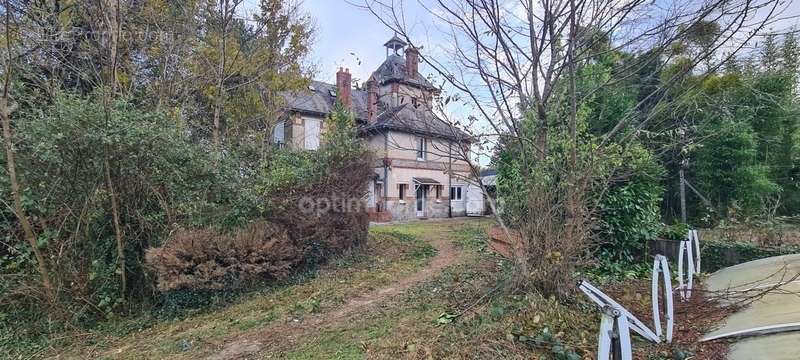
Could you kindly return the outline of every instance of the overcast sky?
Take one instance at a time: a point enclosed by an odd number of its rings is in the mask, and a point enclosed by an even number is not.
[[[383,44],[394,34],[369,12],[352,5],[345,0],[302,0],[302,6],[313,19],[316,28],[310,61],[316,65],[318,72],[316,80],[334,83],[336,70],[340,67],[349,68],[355,79],[364,80],[382,63],[386,56]],[[419,7],[416,0],[406,1],[405,14],[416,19],[407,21],[413,25],[411,33],[420,37],[412,39],[426,49],[430,40],[427,34],[438,34],[434,31],[429,31],[428,27],[432,21],[432,16]],[[243,10],[247,13],[257,9],[258,0],[245,0]],[[421,72],[425,76],[429,70],[422,65]],[[364,0],[351,0],[350,3],[360,3]]]
[[[318,65],[318,80],[334,82],[336,69],[343,67],[350,68],[353,77],[363,81],[382,63],[386,56],[383,44],[394,34],[369,12],[349,4],[344,0],[304,0],[303,5],[315,20],[317,30],[312,57],[313,61]],[[417,24],[413,30],[422,30],[431,23],[431,16],[415,6],[416,1],[409,1],[405,13],[416,18],[413,23]],[[412,39],[417,43],[425,45],[427,39],[422,34],[420,39]],[[423,66],[420,70],[425,75],[427,70]],[[353,0],[355,4],[361,0]],[[428,31],[418,31],[423,34]]]

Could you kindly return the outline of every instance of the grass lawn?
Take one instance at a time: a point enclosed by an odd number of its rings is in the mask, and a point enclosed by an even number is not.
[[[91,357],[125,359],[160,358],[174,356],[187,357],[215,347],[222,339],[257,328],[266,326],[273,322],[286,319],[301,320],[307,315],[326,311],[341,304],[349,297],[385,286],[398,277],[413,273],[426,265],[437,252],[432,246],[416,237],[388,228],[381,228],[370,232],[370,237],[365,247],[351,254],[333,260],[316,270],[298,275],[286,283],[269,287],[249,293],[231,303],[203,309],[172,320],[160,320],[148,315],[132,319],[111,320],[91,331],[65,335],[63,338],[50,340],[43,353],[49,356],[59,355],[63,358],[80,358]],[[20,347],[4,353],[11,358],[41,356],[43,352],[31,353]]]
[[[91,331],[69,334],[49,341],[34,354],[18,347],[5,352],[10,358],[47,357],[71,358],[146,359],[173,358],[178,359],[215,358],[283,359],[524,359],[539,358],[572,360],[595,357],[598,317],[596,308],[578,294],[574,303],[567,304],[533,293],[511,294],[505,286],[510,273],[508,262],[486,250],[486,228],[492,224],[489,219],[460,219],[438,222],[421,222],[371,227],[369,242],[360,250],[332,261],[316,270],[301,274],[285,283],[255,290],[231,302],[208,307],[168,320],[146,316],[112,321]],[[646,311],[650,300],[628,290],[615,294],[621,302],[639,311]],[[654,360],[669,352],[669,347],[652,347],[639,342],[636,346]],[[451,259],[444,265],[440,264],[445,254],[438,250],[447,250]],[[437,270],[412,282],[407,281],[433,269]],[[638,280],[646,289],[650,280]]]

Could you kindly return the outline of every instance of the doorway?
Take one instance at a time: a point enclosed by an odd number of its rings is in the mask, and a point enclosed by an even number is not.
[[[383,201],[384,197],[383,188],[383,184],[379,182],[375,184],[374,198],[375,208],[377,212],[379,212],[383,211]]]
[[[426,190],[425,185],[418,185],[416,191],[416,217],[425,217]]]

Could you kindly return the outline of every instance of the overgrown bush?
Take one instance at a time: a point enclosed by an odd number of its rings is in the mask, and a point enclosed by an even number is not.
[[[690,228],[687,224],[681,223],[674,223],[676,224],[666,225],[662,226],[660,232],[659,236],[664,239],[676,241],[686,240],[687,235]]]
[[[528,244],[526,256],[530,279],[540,291],[547,293],[569,291],[574,273],[579,267],[593,263],[599,266],[598,272],[627,273],[630,265],[646,255],[646,243],[657,236],[661,228],[659,207],[664,189],[660,183],[664,170],[649,150],[638,144],[631,144],[625,147],[612,143],[602,157],[592,157],[589,144],[577,150],[577,163],[581,171],[593,174],[586,178],[563,170],[568,162],[570,142],[556,136],[565,136],[552,130],[549,145],[552,152],[547,161],[536,164],[530,174],[524,174],[524,164],[514,159],[520,151],[513,143],[504,147],[498,162],[498,193],[504,201],[504,216],[511,227],[520,231]]]
[[[39,279],[29,244],[22,240],[22,231],[14,214],[0,210],[0,234],[5,237],[0,255],[0,275],[4,279],[0,293],[0,313],[10,314],[4,320],[10,323],[26,323],[31,330],[41,320],[43,330],[50,331],[61,324],[87,326],[114,313],[125,312],[125,303],[148,303],[155,294],[154,282],[143,266],[144,250],[159,245],[175,223],[186,223],[208,210],[210,204],[204,194],[217,180],[206,153],[192,142],[180,119],[162,113],[143,111],[126,99],[115,100],[107,114],[102,103],[102,92],[91,96],[58,95],[51,105],[20,110],[16,130],[17,163],[20,177],[25,189],[22,195],[25,211],[32,220],[39,247],[49,263],[50,275],[58,291],[58,309],[43,308],[43,295],[38,286]],[[120,266],[112,218],[109,177],[118,203],[128,289],[121,289]],[[3,170],[0,174],[0,197],[9,200],[5,178]]]
[[[597,212],[599,219],[599,230],[596,235],[600,238],[600,251],[598,255],[600,261],[607,264],[615,263],[632,264],[644,258],[647,241],[655,239],[661,230],[660,204],[664,190],[660,183],[665,170],[646,148],[639,146],[633,146],[626,151],[620,159],[620,165],[616,174],[622,178],[618,181],[612,181],[607,192],[599,201]]]
[[[207,229],[178,231],[163,247],[148,250],[147,259],[157,273],[159,290],[166,291],[185,289],[193,290],[235,288],[243,281],[250,279],[273,280],[285,277],[298,268],[311,266],[363,243],[367,239],[368,220],[364,198],[368,182],[373,174],[371,157],[365,145],[356,136],[354,121],[350,113],[339,107],[328,121],[326,134],[319,151],[276,151],[265,161],[256,176],[254,191],[262,201],[258,204],[259,222],[229,232]]]
[[[256,277],[271,279],[283,278],[289,274],[293,266],[300,262],[305,251],[302,245],[291,240],[285,229],[266,223],[257,223],[229,234],[221,234],[208,229],[179,231],[165,246],[148,250],[146,258],[148,263],[153,266],[158,275],[158,288],[162,291],[188,288],[193,289],[219,289],[231,287],[243,280]]]
[[[286,228],[293,238],[309,245],[309,259],[313,264],[313,258],[325,258],[329,252],[338,253],[364,242],[367,236],[368,219],[365,201],[368,183],[374,175],[372,156],[363,141],[358,139],[353,116],[340,106],[326,122],[326,130],[320,150],[301,152],[278,151],[270,161],[265,162],[260,172],[256,190],[264,201],[261,206],[267,219]]]

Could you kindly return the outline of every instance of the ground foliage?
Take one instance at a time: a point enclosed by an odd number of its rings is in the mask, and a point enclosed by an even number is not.
[[[591,241],[586,244],[591,256],[563,254],[564,258],[586,264],[594,262],[593,271],[605,269],[614,274],[639,273],[638,264],[648,259],[647,242],[664,234],[664,224],[680,224],[677,180],[680,163],[687,161],[686,177],[699,194],[687,186],[689,223],[695,227],[714,226],[730,218],[771,220],[778,215],[797,214],[796,191],[798,102],[797,97],[797,41],[793,34],[769,37],[758,53],[733,58],[724,66],[708,73],[689,71],[691,57],[704,45],[703,38],[690,31],[687,37],[676,41],[668,57],[653,57],[649,52],[629,53],[619,50],[601,52],[589,62],[580,65],[576,71],[576,92],[582,100],[578,108],[577,149],[579,171],[592,174],[587,186],[571,180],[565,157],[574,147],[568,143],[568,129],[555,120],[549,126],[549,153],[545,160],[523,161],[534,157],[535,150],[512,138],[502,139],[494,163],[498,170],[498,195],[503,201],[506,219],[513,228],[523,229],[536,223],[537,214],[559,210],[569,203],[552,199],[542,204],[565,204],[557,206],[537,206],[529,200],[540,182],[551,195],[560,183],[568,187],[585,186],[588,195],[583,198],[589,217],[587,236]],[[604,153],[591,156],[594,147],[606,139],[601,138],[619,119],[632,113],[636,119],[625,126]],[[529,134],[531,144],[535,130],[532,122],[523,121],[522,135]],[[651,92],[677,75],[681,76],[662,93]],[[653,64],[639,68],[639,72],[625,72],[626,64]],[[546,259],[553,250],[544,250],[539,256]],[[661,107],[655,104],[659,99],[670,105]],[[552,118],[565,115],[554,111]],[[611,80],[616,86],[602,86]]]
[[[729,214],[733,208],[737,216],[763,217],[771,215],[792,215],[798,212],[798,190],[796,182],[798,163],[797,139],[800,104],[797,99],[798,52],[796,36],[791,33],[787,35],[770,35],[755,54],[731,59],[723,68],[705,76],[687,75],[673,93],[687,93],[692,96],[682,96],[676,106],[660,113],[660,118],[650,130],[665,132],[674,130],[684,134],[686,141],[663,148],[655,135],[652,144],[663,150],[661,159],[667,166],[671,181],[665,184],[668,190],[664,205],[665,218],[675,218],[679,212],[676,175],[681,159],[688,159],[687,178],[699,192],[700,196],[688,188],[689,222],[699,226],[713,226],[735,214]],[[665,73],[677,71],[683,63],[677,62],[664,69]]]
[[[23,209],[33,226],[37,247],[31,248],[11,207],[10,181],[5,153],[0,154],[0,321],[3,331],[34,338],[72,327],[90,328],[110,318],[146,313],[166,301],[157,286],[159,274],[145,262],[147,250],[167,245],[186,245],[187,253],[210,252],[204,262],[250,256],[229,247],[233,241],[257,253],[286,241],[285,232],[301,234],[304,247],[314,249],[288,262],[313,264],[364,241],[366,221],[363,209],[339,218],[331,215],[281,218],[275,192],[300,192],[313,188],[343,196],[361,197],[352,190],[364,184],[368,157],[354,135],[351,118],[331,122],[346,124],[320,157],[304,154],[291,155],[273,148],[271,132],[280,119],[281,91],[305,88],[313,69],[305,60],[314,28],[310,18],[293,1],[261,0],[248,18],[237,17],[239,2],[209,3],[186,1],[132,3],[72,2],[68,4],[10,1],[5,26],[11,35],[3,48],[13,59],[4,70],[12,75],[10,97],[16,106],[10,121]],[[228,285],[252,273],[262,274],[272,258],[255,256],[249,267],[245,263],[223,276]],[[282,167],[289,171],[328,175],[309,181],[273,187],[263,185],[278,180],[278,172],[266,170]],[[45,291],[33,250],[40,249],[55,291]],[[208,268],[212,279],[199,288],[217,287],[220,269]],[[344,180],[340,175],[347,172],[347,187],[325,187]],[[186,239],[211,239],[205,248]],[[280,160],[294,156],[310,160],[298,165],[297,160]],[[275,274],[284,274],[284,263],[273,268]],[[311,228],[331,229],[312,234]],[[106,36],[119,30],[123,37]]]
[[[163,247],[148,249],[147,260],[156,270],[160,290],[197,289],[221,289],[236,288],[241,281],[258,277],[267,280],[285,278],[300,265],[310,266],[362,244],[366,239],[368,223],[364,199],[366,186],[372,175],[371,156],[362,141],[356,138],[354,118],[344,108],[340,108],[329,117],[327,132],[319,151],[294,152],[286,151],[277,152],[264,165],[255,182],[255,191],[262,201],[257,206],[261,221],[236,230],[228,234],[216,232],[210,229],[179,230]]]

